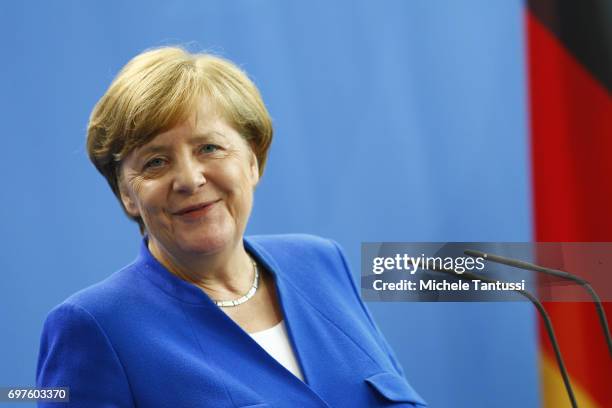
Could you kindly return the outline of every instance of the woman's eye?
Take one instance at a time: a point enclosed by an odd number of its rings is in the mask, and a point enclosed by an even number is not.
[[[148,161],[147,161],[144,167],[145,170],[149,169],[153,169],[158,168],[164,165],[165,164],[165,160],[161,158],[154,158]]]
[[[206,144],[202,146],[201,145],[200,152],[205,153],[213,153],[219,150],[219,146],[214,144]]]

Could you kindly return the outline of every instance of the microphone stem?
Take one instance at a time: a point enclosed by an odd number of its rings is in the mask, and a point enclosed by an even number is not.
[[[602,303],[599,297],[589,283],[582,284],[591,295],[595,302],[594,302],[605,337],[607,344],[610,357],[612,357],[612,343],[611,336],[605,312],[603,308]]]
[[[481,257],[489,261],[521,269],[524,269],[555,276],[575,282],[582,286],[587,290],[594,301],[596,309],[608,349],[610,358],[612,358],[612,340],[605,312],[603,308],[601,300],[589,282],[568,272],[547,268],[527,262],[508,258],[493,254],[486,253],[479,251],[469,249],[464,251],[465,254],[474,257]]]
[[[539,311],[544,321],[546,329],[554,349],[556,360],[562,375],[562,378],[570,400],[572,407],[576,408],[578,407],[569,378],[568,373],[561,355],[560,350],[553,328],[552,323],[548,314],[541,303],[532,295],[528,292],[517,290],[525,296],[526,296]]]
[[[557,363],[559,367],[562,377],[572,408],[579,408],[572,388],[567,370],[561,354],[560,350],[549,315],[539,300],[528,291],[517,289],[516,291],[529,299],[539,312],[544,321],[546,330],[553,347]],[[444,269],[440,270],[436,269],[434,270],[452,274],[461,278],[465,277],[471,280],[476,279],[493,283],[502,281],[493,280],[473,273],[466,272],[462,274],[459,274],[452,270]]]

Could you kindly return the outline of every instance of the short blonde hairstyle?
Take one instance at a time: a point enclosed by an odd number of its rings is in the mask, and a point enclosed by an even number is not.
[[[260,176],[262,176],[273,134],[271,119],[257,88],[244,72],[230,61],[207,53],[191,53],[180,47],[162,47],[141,53],[128,62],[118,74],[92,111],[87,130],[87,150],[91,161],[105,178],[124,209],[119,190],[119,173],[121,162],[130,152],[152,140],[157,135],[187,120],[197,105],[201,97],[207,97],[223,117],[249,144],[257,159]],[[144,225],[142,219],[130,216],[126,211],[129,217],[136,221],[144,233]]]

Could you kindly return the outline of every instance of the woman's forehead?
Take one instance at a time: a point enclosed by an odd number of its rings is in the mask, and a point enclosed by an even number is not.
[[[193,118],[177,125],[170,129],[159,134],[143,145],[134,149],[134,153],[139,156],[153,152],[171,149],[175,145],[183,144],[196,145],[202,143],[218,143],[235,144],[245,140],[220,116],[215,116],[206,119],[201,117],[197,122]]]
[[[172,129],[167,132],[160,134],[144,145],[138,148],[139,152],[145,152],[153,150],[158,150],[167,146],[184,143],[194,145],[205,142],[229,140],[228,133],[223,131],[222,129],[211,129],[201,132],[196,129],[181,131],[184,129]]]

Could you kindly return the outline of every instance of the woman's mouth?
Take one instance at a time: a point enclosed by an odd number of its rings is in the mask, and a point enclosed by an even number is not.
[[[185,220],[194,220],[206,215],[219,200],[216,200],[198,204],[189,206],[183,208],[178,211],[174,212],[174,215],[179,217]]]

